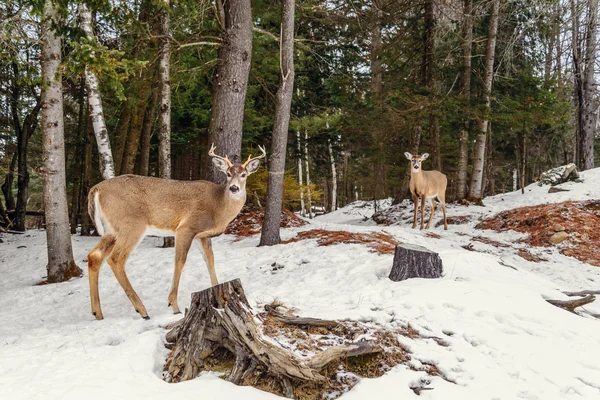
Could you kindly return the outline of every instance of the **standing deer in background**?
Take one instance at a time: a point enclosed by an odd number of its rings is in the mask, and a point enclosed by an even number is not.
[[[131,285],[125,272],[125,265],[128,257],[146,235],[175,236],[175,268],[169,300],[169,304],[175,313],[180,313],[177,298],[179,281],[192,241],[198,239],[209,271],[212,285],[218,284],[214,266],[211,238],[224,232],[228,224],[238,215],[246,200],[246,177],[255,172],[260,164],[259,159],[266,157],[266,151],[261,146],[262,155],[254,158],[250,156],[244,164],[232,164],[228,158],[214,154],[214,144],[208,153],[217,169],[228,175],[224,186],[207,181],[183,181],[131,175],[124,175],[101,182],[90,190],[88,207],[89,213],[101,237],[100,241],[88,255],[89,280],[92,312],[98,320],[103,319],[98,290],[98,279],[100,267],[106,258],[116,278],[137,311],[145,319],[149,319],[146,309]]]
[[[424,209],[426,200],[431,199],[432,209],[426,228],[429,229],[436,209],[435,199],[441,201],[444,219],[444,229],[447,230],[446,209],[445,195],[447,184],[447,180],[446,175],[436,170],[430,171],[423,171],[420,164],[429,157],[429,153],[425,153],[421,156],[413,155],[405,151],[404,155],[410,162],[409,167],[411,171],[410,189],[414,203],[414,219],[412,229],[416,228],[417,222],[417,211],[420,197],[421,201],[421,220],[420,229],[424,228]]]

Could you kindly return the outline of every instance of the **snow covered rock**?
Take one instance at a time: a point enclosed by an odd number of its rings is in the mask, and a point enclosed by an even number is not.
[[[554,168],[542,173],[538,182],[538,186],[547,185],[556,186],[556,185],[572,180],[576,180],[580,178],[579,172],[577,171],[577,167],[573,163]]]

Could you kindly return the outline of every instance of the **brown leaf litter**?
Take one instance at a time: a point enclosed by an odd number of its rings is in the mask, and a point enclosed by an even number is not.
[[[561,244],[560,251],[564,255],[573,257],[583,262],[600,267],[600,200],[591,200],[589,201],[570,201],[559,203],[525,207],[504,211],[491,218],[484,220],[475,227],[479,229],[492,229],[498,232],[512,230],[529,235],[525,238],[519,242],[541,247],[549,247],[554,246],[549,239],[558,230],[563,230],[569,234],[568,239]],[[522,257],[527,259],[531,254],[527,255],[523,252],[519,252]]]
[[[306,231],[299,232],[297,236],[289,240],[282,241],[282,245],[308,239],[317,239],[318,246],[328,246],[342,243],[349,244],[365,244],[369,247],[371,252],[375,252],[379,254],[393,254],[396,246],[400,243],[389,234],[382,232],[359,233],[343,231],[334,231],[319,229],[315,229]]]
[[[261,232],[264,218],[264,209],[256,207],[244,207],[238,215],[228,226],[225,232],[227,234],[233,234],[240,238],[251,236]],[[282,209],[280,226],[283,228],[288,228],[301,227],[307,224],[306,222],[287,209]]]

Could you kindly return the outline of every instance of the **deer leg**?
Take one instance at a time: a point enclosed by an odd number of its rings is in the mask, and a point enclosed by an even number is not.
[[[129,239],[118,237],[122,240],[117,242],[108,258],[108,262],[117,280],[125,292],[137,312],[145,319],[151,319],[148,315],[145,307],[130,283],[126,274],[125,269],[126,262],[129,256],[136,246],[143,233],[133,236],[131,231],[129,234]]]
[[[435,199],[433,198],[431,199],[432,207],[432,208],[430,216],[427,224],[426,229],[429,229],[435,212],[437,207],[435,203]]]
[[[193,233],[177,231],[175,235],[175,267],[172,284],[171,291],[168,298],[170,307],[172,305],[173,312],[176,314],[180,313],[177,300],[179,283],[182,271],[184,267],[191,244],[194,237]]]
[[[442,198],[441,200],[442,204],[442,208],[444,221],[444,230],[447,230],[448,228],[446,216],[446,206],[445,199]]]
[[[414,204],[414,213],[412,229],[416,228],[417,222],[417,213],[419,201],[419,198],[415,195],[412,196],[412,197]]]
[[[422,230],[424,227],[424,210],[426,201],[426,197],[422,195],[421,200],[421,214],[420,229]]]
[[[218,282],[214,266],[214,255],[212,249],[212,244],[210,238],[199,238],[201,247],[208,270],[210,277],[212,286],[218,285]]]
[[[103,262],[113,249],[115,242],[115,237],[112,235],[103,235],[99,242],[88,255],[88,274],[89,278],[90,294],[92,314],[96,317],[97,320],[102,320],[103,318],[99,296],[98,285],[98,278],[100,269]]]

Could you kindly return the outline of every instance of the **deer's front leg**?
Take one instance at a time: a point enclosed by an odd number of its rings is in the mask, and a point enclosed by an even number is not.
[[[426,198],[425,196],[421,196],[421,218],[420,229],[422,230],[424,227],[424,210],[425,206]]]
[[[200,243],[201,247],[208,270],[210,277],[212,286],[218,285],[218,282],[214,266],[214,255],[212,249],[212,243],[210,238],[199,238]]]
[[[179,283],[182,271],[184,267],[190,247],[194,237],[194,234],[186,231],[177,231],[175,235],[175,266],[171,291],[168,298],[169,304],[172,308],[174,313],[180,313],[177,300]]]
[[[412,229],[416,228],[417,222],[417,216],[418,204],[419,198],[415,195],[413,193],[412,199],[413,197],[414,207],[414,213]]]

